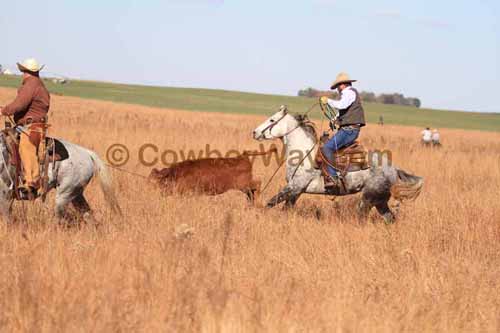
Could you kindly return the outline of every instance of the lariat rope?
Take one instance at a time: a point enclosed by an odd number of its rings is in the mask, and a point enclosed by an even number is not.
[[[150,180],[149,177],[145,176],[141,174],[130,171],[113,165],[106,163],[102,163],[109,167],[115,170],[132,175],[137,177],[142,178],[146,180],[151,183],[153,183],[154,182]]]
[[[319,105],[323,114],[325,115],[330,122],[334,122],[337,117],[336,112],[328,104],[324,106],[322,103],[314,103],[304,114],[305,117],[311,112]],[[298,164],[293,173],[291,179],[293,179],[302,163],[309,157],[319,143],[319,139],[301,160]],[[268,181],[262,190],[261,194],[265,192],[265,191],[269,186],[278,172],[282,167],[286,161],[284,158],[283,160]],[[272,137],[271,131],[274,126],[285,117],[284,116],[268,126],[261,132],[263,133],[268,129]],[[300,124],[294,128],[290,131],[285,134],[284,136],[288,135],[298,128]],[[321,128],[323,128],[324,119],[322,119]]]
[[[283,159],[278,167],[274,172],[273,174],[268,181],[264,187],[261,191],[260,194],[264,193],[278,172],[284,164],[286,161],[286,159]]]
[[[329,105],[324,106],[323,104],[319,103],[315,103],[303,114],[306,116],[311,112],[319,105],[321,108],[323,114],[332,122],[336,119],[336,114]],[[148,182],[152,182],[149,177],[115,166],[107,163],[103,163],[107,166],[115,170],[125,173],[147,180]],[[265,192],[274,179],[278,172],[283,166],[287,159],[283,159],[283,160],[268,181],[262,190],[261,194]],[[301,164],[308,158],[319,142],[319,139],[308,152],[301,160],[298,164],[293,173],[291,179],[294,178]],[[285,117],[283,116],[277,121],[271,124],[262,131],[263,132],[269,130],[270,134],[273,127],[280,121]],[[299,126],[295,127],[291,131],[287,132],[284,136],[291,134],[295,130],[300,127],[300,123]],[[2,161],[5,167],[8,166],[2,153],[2,157]],[[14,182],[9,172],[7,173],[12,185]],[[26,135],[28,134],[21,129],[20,130],[21,133]],[[9,120],[14,123],[12,118],[8,116]],[[323,127],[323,119],[320,127]]]

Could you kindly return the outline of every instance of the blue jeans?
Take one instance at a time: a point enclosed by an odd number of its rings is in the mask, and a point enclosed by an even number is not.
[[[322,148],[322,153],[323,151],[324,156],[331,160],[334,152],[351,144],[358,138],[360,131],[359,129],[345,129],[341,128]],[[331,176],[336,177],[337,173],[335,169],[329,166],[326,168]]]

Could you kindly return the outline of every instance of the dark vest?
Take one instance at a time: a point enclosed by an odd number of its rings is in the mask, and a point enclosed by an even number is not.
[[[347,109],[339,110],[339,116],[340,126],[354,125],[358,125],[365,126],[365,121],[364,110],[362,106],[360,97],[358,91],[353,88],[349,88],[356,93],[356,98],[355,100]]]

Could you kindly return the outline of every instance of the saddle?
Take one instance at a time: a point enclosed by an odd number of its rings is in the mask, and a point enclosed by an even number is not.
[[[348,172],[352,172],[369,169],[368,153],[364,146],[357,141],[346,147],[334,152],[332,156],[325,156],[322,151],[323,141],[325,140],[321,140],[322,142],[316,156],[316,163],[319,169],[321,169],[323,176],[329,176],[327,168],[329,166],[333,167],[343,178]]]
[[[48,172],[50,163],[52,163],[52,168],[55,168],[55,162],[64,160],[70,157],[67,150],[59,140],[43,135],[38,150],[38,159],[40,171],[41,185],[38,194],[44,201],[47,191],[48,193]],[[14,181],[13,187],[16,199],[20,200],[20,191],[19,193],[20,184],[24,183],[24,177],[22,163],[19,152],[19,144],[20,134],[13,128],[8,127],[0,131],[3,133],[9,155],[10,164],[14,167],[15,172],[12,178]]]

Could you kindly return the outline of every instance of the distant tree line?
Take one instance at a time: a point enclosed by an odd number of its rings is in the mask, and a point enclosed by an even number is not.
[[[420,108],[421,102],[419,98],[410,97],[406,97],[402,94],[398,93],[388,94],[381,94],[377,95],[372,92],[360,92],[361,99],[365,102],[399,105],[410,106]],[[323,91],[312,88],[306,88],[298,92],[298,96],[307,97],[313,97],[328,96],[333,99],[337,99],[340,97],[336,91]]]

